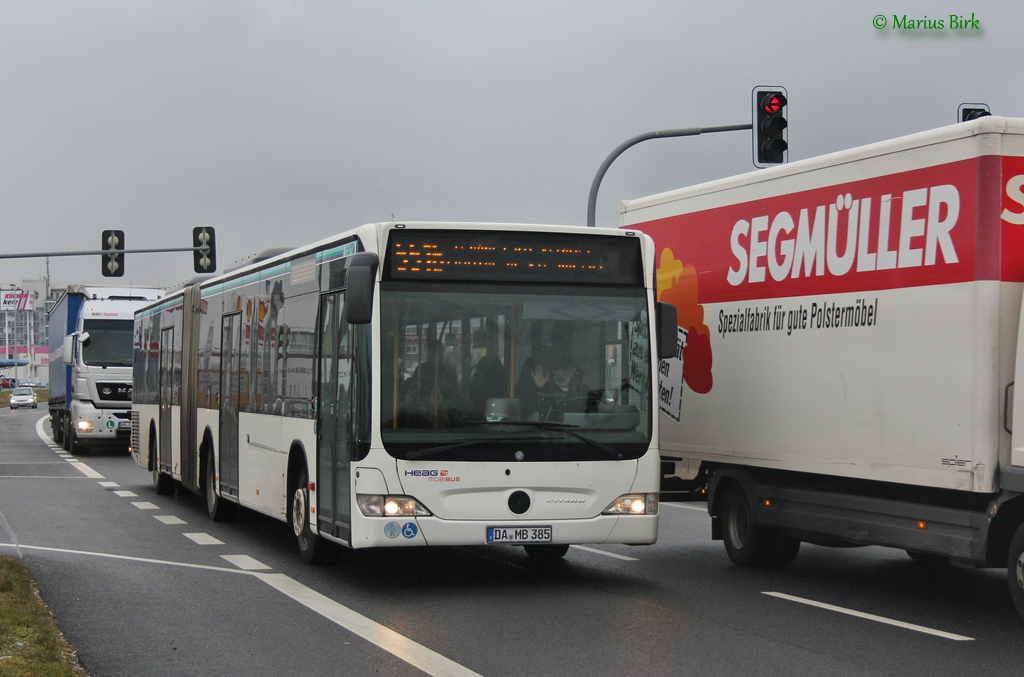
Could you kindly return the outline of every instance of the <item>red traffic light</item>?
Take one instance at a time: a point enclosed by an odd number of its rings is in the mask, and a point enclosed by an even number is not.
[[[776,92],[777,93],[770,93],[763,98],[761,102],[761,107],[764,112],[770,114],[777,114],[787,102],[785,97],[781,94]]]
[[[753,160],[756,167],[767,167],[788,162],[788,93],[784,88],[776,86],[758,86],[753,89],[752,98]]]

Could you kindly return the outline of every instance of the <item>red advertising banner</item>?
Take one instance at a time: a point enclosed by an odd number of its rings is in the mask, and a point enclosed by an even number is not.
[[[1024,281],[1024,158],[987,156],[675,216],[631,226],[649,233],[658,245],[659,270],[667,262],[693,270],[700,303],[856,292],[982,280]]]

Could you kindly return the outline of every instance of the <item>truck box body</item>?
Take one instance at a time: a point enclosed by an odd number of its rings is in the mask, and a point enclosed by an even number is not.
[[[657,243],[659,300],[677,304],[681,359],[662,362],[661,429],[663,454],[678,460],[692,472],[701,461],[982,493],[1000,491],[1000,467],[1024,466],[1024,449],[1011,451],[1010,417],[1024,272],[1024,120],[991,117],[636,200],[621,203],[621,226],[649,233]]]
[[[50,311],[48,319],[49,371],[49,400],[51,408],[55,406],[66,409],[67,405],[66,394],[72,390],[72,368],[64,364],[62,358],[64,337],[74,332],[77,325],[83,296],[79,294],[65,294],[61,295],[56,303]]]

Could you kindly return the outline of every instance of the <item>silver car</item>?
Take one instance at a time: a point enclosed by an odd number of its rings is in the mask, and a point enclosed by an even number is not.
[[[10,406],[11,410],[23,407],[37,408],[37,400],[36,395],[33,389],[28,387],[16,387],[10,397]]]

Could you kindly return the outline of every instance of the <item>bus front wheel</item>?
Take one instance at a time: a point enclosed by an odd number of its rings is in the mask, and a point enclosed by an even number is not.
[[[561,560],[566,554],[569,548],[569,544],[534,544],[532,545],[525,545],[524,548],[528,556],[533,560],[537,562],[555,562]]]
[[[309,502],[308,473],[304,467],[300,472],[294,490],[291,509],[291,520],[293,531],[296,537],[300,557],[305,563],[314,564],[320,562],[323,545],[317,535],[312,532],[309,521]]]

